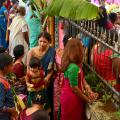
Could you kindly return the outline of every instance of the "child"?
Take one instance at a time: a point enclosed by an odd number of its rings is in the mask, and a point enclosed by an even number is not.
[[[32,101],[32,98],[33,100],[35,94],[37,93],[41,95],[41,94],[44,95],[45,89],[44,76],[44,72],[42,68],[41,67],[40,60],[38,58],[34,57],[33,56],[30,60],[29,65],[30,68],[26,75],[26,82],[28,93],[29,93],[28,98],[28,105],[31,105]]]
[[[18,81],[14,84],[17,85],[17,89],[18,87],[17,91],[18,93],[22,93],[20,92],[21,90],[24,94],[26,90],[25,89],[25,66],[22,61],[22,59],[24,56],[24,46],[22,45],[17,45],[13,50],[13,52],[15,59],[12,71],[15,75]]]
[[[8,80],[6,78],[6,74],[10,73],[12,69],[12,65],[13,61],[12,57],[10,55],[6,53],[1,53],[0,56],[0,120],[6,120],[15,119],[17,115],[17,113],[15,109],[14,101],[13,96],[10,85],[8,82]]]
[[[21,110],[20,116],[20,120],[49,120],[49,117],[47,112],[43,110],[43,104],[45,100],[43,96],[39,97],[36,93],[35,95],[32,102],[32,106],[28,108],[23,110],[22,112]]]

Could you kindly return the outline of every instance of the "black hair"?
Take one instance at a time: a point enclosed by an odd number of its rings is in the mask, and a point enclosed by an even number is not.
[[[43,110],[38,110],[31,115],[31,120],[50,120],[49,116],[47,112]]]
[[[0,3],[0,9],[2,6],[5,1],[6,0],[1,0]]]
[[[30,60],[29,65],[31,68],[40,67],[41,65],[40,60],[36,57],[32,57]]]
[[[12,56],[11,56],[7,53],[1,53],[0,56],[0,70],[2,70],[13,62],[13,60]]]
[[[0,46],[0,53],[4,53],[6,50],[3,46]]]
[[[71,35],[67,34],[63,37],[63,43],[64,47],[65,47],[67,43],[69,38],[71,37],[69,36]]]
[[[113,12],[109,14],[109,18],[112,23],[116,23],[115,22],[117,19],[117,14]]]
[[[47,32],[45,31],[41,33],[40,34],[38,37],[39,38],[43,37],[44,38],[49,42],[51,42],[51,35]]]
[[[20,44],[20,45],[15,46],[14,50],[13,48],[13,52],[15,59],[15,61],[20,58],[20,57],[24,55],[24,46]]]
[[[45,91],[44,89],[41,93],[41,91],[37,93],[35,93],[34,97],[32,99],[32,103],[34,104],[38,104],[42,105],[47,102],[46,101],[45,97],[46,99]]]
[[[100,17],[97,21],[98,25],[101,27],[106,28],[107,21],[108,17],[107,12],[105,7],[101,6],[98,8],[103,11],[101,12],[103,13],[99,12],[99,17]]]

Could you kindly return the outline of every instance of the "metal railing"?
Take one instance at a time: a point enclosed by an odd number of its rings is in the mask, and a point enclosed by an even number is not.
[[[79,21],[65,20],[65,33],[68,34],[73,37],[77,37],[81,39],[83,43],[83,38],[88,37],[92,40],[89,42],[89,47],[88,45],[87,48],[85,44],[85,49],[86,47],[88,52],[87,57],[87,63],[85,57],[84,61],[87,67],[99,77],[105,86],[105,89],[110,92],[111,92],[112,96],[112,100],[119,109],[120,107],[120,96],[119,92],[117,92],[115,88],[110,85],[106,79],[104,77],[106,73],[107,76],[108,72],[107,70],[105,73],[99,74],[99,73],[96,69],[94,65],[91,65],[91,52],[95,44],[99,47],[100,44],[102,46],[100,47],[104,50],[103,51],[108,50],[110,53],[115,54],[118,56],[120,55],[120,38],[118,33],[117,30],[107,30],[96,25],[95,21]],[[110,59],[108,55],[106,58],[106,53],[105,53],[102,55],[105,56],[105,59],[108,59],[109,62],[111,58]],[[103,61],[107,63],[103,63],[103,64],[107,64],[108,63],[105,61]],[[99,55],[99,51],[97,52]],[[101,53],[102,51],[102,50],[100,50]],[[90,42],[92,43],[91,45]],[[85,52],[84,54],[86,54]],[[83,44],[84,46],[84,43]],[[94,53],[94,50],[93,51]],[[94,61],[94,58],[93,59]]]

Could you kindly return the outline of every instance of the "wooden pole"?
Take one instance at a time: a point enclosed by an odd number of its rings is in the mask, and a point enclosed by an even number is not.
[[[49,30],[51,30],[49,32],[52,38],[51,44],[54,48],[55,44],[55,18],[53,17],[51,17],[49,18],[50,22],[50,26]]]

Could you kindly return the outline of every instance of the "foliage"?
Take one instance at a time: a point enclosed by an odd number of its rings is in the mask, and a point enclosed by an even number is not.
[[[120,108],[118,111],[114,113],[116,117],[117,116],[120,120]]]
[[[108,101],[111,99],[112,95],[107,93],[108,92],[104,92],[104,95],[103,95],[101,100],[105,105],[107,102]]]
[[[85,79],[91,87],[95,87],[98,83],[100,80],[99,79],[94,73],[90,72],[85,76]]]
[[[27,3],[28,0],[21,0],[25,3]]]
[[[86,0],[51,0],[50,3],[45,11],[45,13],[49,15],[50,16],[59,16],[72,19],[75,20],[79,20],[84,19],[88,20],[95,19],[98,15],[99,8],[93,4],[89,2]]]

